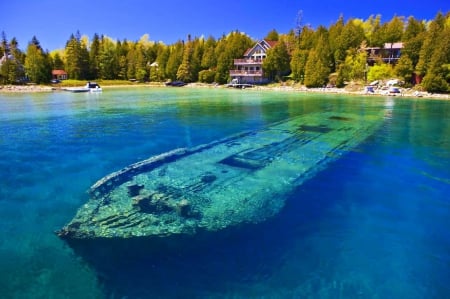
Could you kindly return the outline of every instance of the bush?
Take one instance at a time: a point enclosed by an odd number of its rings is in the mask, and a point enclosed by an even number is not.
[[[430,73],[425,76],[421,84],[426,91],[431,92],[448,92],[449,90],[449,86],[447,82],[442,77],[432,73]]]
[[[216,72],[212,70],[204,70],[199,72],[199,81],[205,83],[213,83],[216,75]]]

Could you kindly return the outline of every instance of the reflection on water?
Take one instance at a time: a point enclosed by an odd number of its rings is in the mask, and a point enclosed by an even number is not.
[[[0,238],[0,287],[5,298],[140,298],[394,298],[446,298],[450,296],[448,269],[450,262],[449,203],[450,193],[450,102],[328,95],[212,89],[141,89],[106,90],[100,95],[61,93],[0,96],[0,227],[4,238]],[[82,258],[52,233],[72,218],[77,208],[87,200],[86,188],[104,175],[147,157],[179,147],[190,147],[298,115],[320,111],[337,111],[363,114],[378,110],[385,110],[384,124],[376,134],[297,189],[288,197],[286,207],[269,221],[256,225],[249,225],[215,234],[148,245],[144,242],[111,244],[89,248],[92,260]]]

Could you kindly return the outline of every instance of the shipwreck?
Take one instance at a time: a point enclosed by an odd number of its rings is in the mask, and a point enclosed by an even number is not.
[[[247,131],[219,140],[192,148],[175,149],[128,166],[101,179],[88,189],[90,198],[77,212],[74,218],[56,233],[60,238],[73,240],[88,239],[121,239],[191,235],[203,231],[216,231],[246,223],[259,223],[277,214],[284,207],[286,195],[334,161],[372,135],[382,122],[384,115],[363,113],[359,114],[330,112],[329,111],[302,115],[272,124],[259,130]]]

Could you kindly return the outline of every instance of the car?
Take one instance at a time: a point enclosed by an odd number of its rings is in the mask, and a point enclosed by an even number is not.
[[[59,79],[52,79],[51,82],[53,84],[57,84],[61,82]]]

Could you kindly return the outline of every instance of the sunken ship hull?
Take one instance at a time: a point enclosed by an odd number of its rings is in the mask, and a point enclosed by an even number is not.
[[[69,240],[125,239],[184,236],[217,231],[247,223],[259,223],[278,213],[282,209],[287,194],[320,171],[347,151],[356,146],[374,132],[382,122],[384,115],[354,114],[324,112],[303,115],[273,124],[260,130],[243,132],[214,142],[189,149],[177,149],[128,166],[101,179],[89,189],[90,199],[78,211],[73,219],[57,233],[61,238]]]

